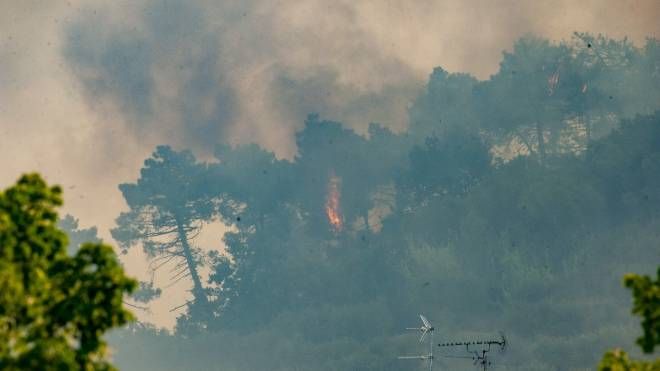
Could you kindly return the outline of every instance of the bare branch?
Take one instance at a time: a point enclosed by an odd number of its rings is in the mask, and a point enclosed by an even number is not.
[[[134,308],[142,310],[146,312],[150,312],[150,310],[148,307],[144,306],[140,306],[133,304],[130,303],[124,300],[123,299],[123,304],[127,305]]]
[[[172,312],[185,306],[192,303],[194,301],[187,301],[187,302],[183,304],[173,308],[168,311],[171,312]]]
[[[170,255],[170,257],[156,266],[152,268],[150,263],[150,268],[152,271],[153,272],[157,271],[157,270],[168,263],[173,259],[177,257],[178,256],[172,255]]]
[[[164,289],[166,289],[174,285],[184,278],[189,276],[191,275],[190,272],[188,272],[184,275],[183,275],[163,288]]]

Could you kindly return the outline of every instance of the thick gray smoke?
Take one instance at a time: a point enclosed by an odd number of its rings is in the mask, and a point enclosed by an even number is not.
[[[66,32],[65,58],[81,84],[87,101],[91,107],[118,112],[135,136],[157,138],[161,141],[206,150],[219,142],[256,141],[286,156],[291,156],[293,134],[308,112],[317,112],[366,130],[369,121],[378,121],[398,129],[405,125],[406,105],[414,96],[417,81],[411,68],[404,62],[381,52],[373,37],[363,30],[360,24],[350,21],[358,16],[348,5],[334,6],[323,12],[311,10],[302,14],[288,13],[267,3],[246,5],[223,4],[212,7],[202,2],[180,2],[158,0],[147,2],[136,10],[135,22],[115,21],[91,9],[86,9]]]
[[[370,121],[401,131],[407,126],[409,102],[413,101],[436,65],[452,72],[469,72],[483,80],[496,71],[504,49],[511,49],[514,40],[529,32],[553,40],[569,38],[573,31],[601,32],[617,38],[627,35],[640,44],[646,36],[660,36],[658,1],[479,1],[312,0],[303,2],[288,0],[221,1],[195,0],[180,2],[165,0],[71,1],[0,0],[0,167],[0,184],[11,184],[22,171],[40,171],[50,182],[64,184],[66,211],[80,219],[81,227],[99,226],[99,236],[107,238],[114,219],[125,206],[116,184],[135,180],[143,161],[157,144],[171,144],[208,153],[216,142],[256,142],[283,157],[292,158],[296,152],[294,135],[308,113],[317,112],[324,118],[340,121],[363,134]]]
[[[217,142],[257,142],[285,157],[291,157],[295,151],[292,134],[300,128],[307,113],[316,112],[364,132],[369,122],[379,122],[396,130],[407,126],[406,109],[432,68],[439,64],[450,71],[466,71],[483,78],[494,71],[502,50],[510,48],[512,41],[529,32],[556,39],[568,37],[573,29],[607,33],[612,36],[657,34],[658,27],[643,20],[659,11],[650,4],[637,3],[567,2],[497,2],[423,2],[277,1],[230,2],[147,0],[126,8],[100,9],[97,5],[84,8],[67,29],[65,51],[67,64],[82,84],[86,100],[92,107],[115,110],[135,136],[157,138],[160,143],[177,144],[207,151]],[[615,11],[643,16],[640,23],[615,16]]]

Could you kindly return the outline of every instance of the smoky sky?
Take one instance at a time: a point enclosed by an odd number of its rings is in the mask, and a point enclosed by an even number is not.
[[[528,33],[548,34],[553,39],[565,38],[573,31],[590,31],[637,37],[655,35],[658,27],[648,23],[645,18],[658,13],[657,7],[641,2],[522,2],[518,1],[490,2],[429,1],[409,2],[385,1],[247,1],[198,1],[146,0],[128,7],[88,5],[75,12],[72,22],[65,27],[63,53],[67,66],[78,81],[89,107],[118,116],[130,133],[143,141],[173,144],[209,152],[216,143],[257,142],[285,157],[291,157],[296,150],[292,137],[308,113],[317,113],[363,132],[371,121],[398,130],[406,128],[407,107],[422,86],[432,66],[441,65],[450,71],[466,71],[483,78],[495,70],[500,53],[518,37]],[[630,19],[616,18],[617,11],[630,14]],[[632,28],[647,28],[641,32]]]
[[[268,2],[206,4],[202,2],[185,2],[152,0],[135,9],[134,21],[114,20],[91,8],[85,8],[65,33],[64,57],[78,80],[90,107],[101,107],[116,112],[135,136],[156,138],[160,141],[208,151],[217,143],[255,141],[289,157],[293,152],[293,135],[309,112],[320,113],[362,130],[373,120],[397,128],[404,126],[406,105],[423,82],[404,61],[383,54],[360,26],[355,11],[347,4],[340,3],[315,10],[296,9],[303,14],[287,16],[280,7]]]
[[[66,35],[65,56],[74,74],[79,78],[89,104],[93,106],[99,102],[109,101],[129,125],[133,134],[140,138],[151,136],[166,142],[168,137],[177,138],[177,142],[186,145],[212,145],[221,139],[222,129],[232,121],[236,104],[236,94],[227,74],[222,71],[223,52],[215,34],[208,30],[201,10],[184,2],[158,1],[145,7],[140,18],[139,31],[137,25],[125,29],[113,24],[109,24],[101,14],[90,10],[85,11],[86,15],[71,26]]]
[[[75,0],[0,0],[0,158],[2,187],[6,187],[25,171],[40,171],[51,182],[64,185],[66,210],[80,219],[82,228],[95,224],[106,239],[115,217],[126,207],[116,185],[135,180],[145,159],[158,143],[191,149],[201,156],[211,154],[216,143],[256,143],[289,160],[296,154],[295,136],[308,113],[319,113],[323,119],[339,121],[363,134],[372,121],[400,132],[408,126],[408,107],[424,87],[434,67],[439,66],[450,72],[467,72],[482,80],[497,71],[503,50],[510,50],[515,40],[529,33],[554,40],[569,39],[574,31],[602,33],[615,38],[629,37],[640,46],[645,37],[660,36],[660,6],[656,0],[516,1],[419,0],[309,1],[276,0],[230,1],[190,0],[89,1]]]

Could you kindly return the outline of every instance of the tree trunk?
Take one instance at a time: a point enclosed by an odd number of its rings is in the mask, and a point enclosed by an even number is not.
[[[538,153],[539,153],[542,164],[545,160],[546,155],[544,138],[543,131],[543,127],[541,123],[537,121],[536,125],[536,129],[538,142]]]
[[[584,125],[585,123],[586,137],[586,147],[588,148],[591,142],[591,124],[590,119],[588,114],[585,114],[583,117]]]
[[[524,136],[524,135],[517,130],[516,129],[515,135],[525,147],[527,150],[528,151],[527,154],[531,155],[535,155],[535,152],[532,147],[528,141]]]
[[[187,235],[179,218],[176,216],[177,232],[182,245],[184,257],[186,261],[193,283],[193,289],[192,291],[194,298],[196,304],[204,304],[208,301],[205,293],[197,270],[196,263],[192,254],[192,250],[188,242]]]

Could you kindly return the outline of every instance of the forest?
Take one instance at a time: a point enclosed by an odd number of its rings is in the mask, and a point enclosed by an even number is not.
[[[571,40],[557,42],[533,36],[522,37],[503,55],[498,71],[485,80],[435,67],[422,93],[408,106],[409,126],[398,133],[374,122],[362,133],[311,112],[304,120],[304,128],[296,133],[297,155],[288,161],[255,144],[234,146],[218,143],[212,160],[198,160],[190,150],[159,145],[145,162],[137,181],[118,185],[129,208],[118,216],[112,235],[122,251],[142,248],[150,260],[149,270],[189,283],[190,300],[183,303],[174,332],[147,323],[135,322],[109,336],[114,362],[125,370],[388,370],[423,369],[424,363],[398,360],[397,355],[419,352],[415,337],[404,329],[417,324],[417,313],[424,313],[434,324],[438,341],[506,334],[511,346],[493,361],[498,368],[512,370],[592,370],[606,350],[619,346],[640,357],[634,347],[640,324],[630,314],[630,295],[620,283],[625,273],[654,274],[660,258],[660,42],[650,38],[644,44],[577,32]],[[228,227],[215,246],[200,246],[195,239],[205,225],[218,220]],[[72,235],[72,250],[82,241],[96,240],[96,230],[79,229],[76,220],[68,217],[59,224]],[[140,307],[168,291],[149,282],[142,282],[130,301]],[[471,362],[437,356],[438,369],[471,370]]]

